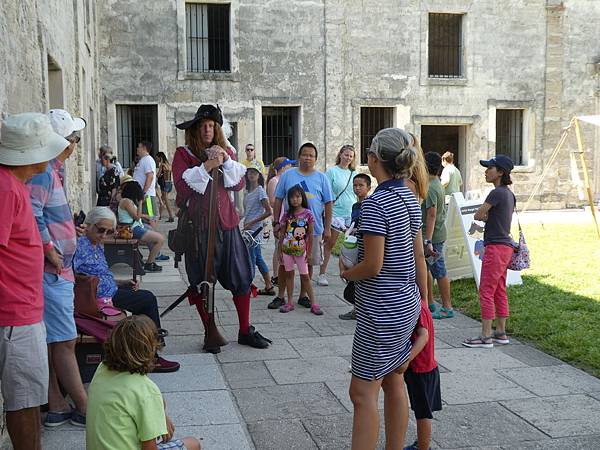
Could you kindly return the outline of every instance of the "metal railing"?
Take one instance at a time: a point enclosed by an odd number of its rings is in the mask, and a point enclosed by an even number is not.
[[[429,77],[436,78],[458,78],[463,75],[462,60],[463,45],[462,30],[462,25],[463,15],[459,14],[451,14],[429,13],[428,54],[428,71]]]
[[[187,71],[192,72],[231,72],[230,53],[230,4],[185,3],[186,15]]]
[[[367,163],[367,152],[375,135],[382,129],[394,126],[393,125],[393,107],[361,107],[360,130],[361,130],[360,139],[361,164],[366,165]]]

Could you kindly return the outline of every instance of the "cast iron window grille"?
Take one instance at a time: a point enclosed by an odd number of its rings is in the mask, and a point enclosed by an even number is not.
[[[263,161],[266,165],[272,163],[275,158],[282,156],[295,159],[298,143],[298,107],[262,107],[262,153]]]
[[[367,164],[367,154],[372,140],[379,130],[386,128],[393,127],[393,107],[361,107],[361,114],[360,122],[361,164]]]
[[[457,14],[451,14],[429,13],[429,20],[428,47],[428,71],[429,77],[436,78],[458,78],[463,75],[462,64],[463,41],[462,36],[462,23],[463,15]]]
[[[186,3],[186,31],[187,71],[192,72],[201,72],[205,73],[216,72],[231,72],[230,53],[230,4],[224,4]]]
[[[502,154],[510,157],[515,165],[523,165],[523,109],[496,109],[496,155]]]
[[[116,105],[117,131],[117,155],[123,167],[133,167],[136,154],[137,144],[142,141],[149,141],[154,145],[151,152],[153,156],[159,151],[158,146],[158,125],[157,106],[153,105]]]

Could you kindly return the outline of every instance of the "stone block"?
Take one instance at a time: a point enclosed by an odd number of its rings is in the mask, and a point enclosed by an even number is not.
[[[559,366],[539,367],[532,367],[498,370],[498,372],[539,396],[551,396],[586,393],[591,392],[600,391],[600,380],[580,370],[568,365],[557,365]]]
[[[289,313],[283,314],[276,310],[268,310],[267,316],[273,323],[291,323],[301,321],[307,322],[311,324],[319,322],[327,322],[332,318],[336,318],[340,314],[348,311],[349,307],[340,306],[334,307],[323,307],[324,316],[317,316],[311,313],[309,309],[297,305],[295,310]]]
[[[190,307],[186,301],[175,308],[168,313],[161,321],[164,320],[174,321],[183,320],[190,320],[198,318],[199,321],[198,313],[194,307]],[[165,306],[159,305],[159,314],[166,310],[168,304],[163,304]]]
[[[461,313],[456,313],[454,318],[450,319],[445,319],[441,322],[445,321],[449,321],[454,327],[463,329],[466,328],[472,328],[481,327],[481,323],[477,320],[471,318]],[[436,323],[440,322],[439,320],[434,322]]]
[[[174,392],[221,390],[227,389],[226,383],[213,355],[204,353],[205,354],[169,355],[164,355],[166,359],[177,361],[182,365],[177,372],[171,373],[163,373],[149,374],[150,378],[155,382],[163,393]]]
[[[574,437],[555,439],[548,439],[532,442],[523,442],[519,443],[518,449],[523,450],[561,450],[566,448],[574,450],[587,450],[600,448],[600,434],[587,437]],[[507,446],[503,446],[501,450],[513,450],[518,447]]]
[[[440,340],[436,337],[435,340],[435,349],[444,349],[453,348],[452,346]]]
[[[562,361],[538,350],[528,345],[507,345],[505,346],[497,346],[498,350],[530,366],[538,367],[545,366],[552,366],[565,364]],[[511,344],[513,341],[512,336],[511,339]]]
[[[458,348],[464,348],[461,343],[466,339],[477,336],[481,334],[481,327],[480,327],[456,328],[449,328],[441,330],[435,330],[435,335],[436,339],[445,343],[447,347]],[[437,324],[437,321],[434,323]],[[449,320],[445,320],[446,322]]]
[[[266,450],[296,449],[309,450],[318,450],[317,446],[303,425],[300,420],[278,420],[274,421],[266,421],[248,424],[248,430],[251,435],[257,449]]]
[[[598,418],[600,414],[600,401],[585,395],[568,395],[562,396],[503,401],[501,404],[551,437],[561,437],[590,435],[598,433]]]
[[[521,442],[545,438],[546,436],[526,421],[506,410],[496,403],[477,403],[477,404],[445,406],[442,411],[435,413],[435,419],[433,425],[434,433],[433,438],[441,448],[460,448],[467,447],[480,448],[481,443],[493,443],[492,445],[510,445],[518,449]]]
[[[250,389],[237,389],[232,391],[242,415],[246,422],[253,423],[268,420],[277,420],[292,419],[317,416],[321,417],[345,412],[344,408],[324,384],[300,384],[266,387]]]
[[[86,450],[85,429],[77,428],[73,427],[67,430],[63,425],[60,428],[50,429],[43,427],[42,438],[42,449],[63,450]],[[12,448],[12,445],[6,448]]]
[[[326,385],[336,397],[340,402],[349,412],[353,412],[353,405],[350,399],[349,393],[350,379],[342,381],[329,381],[325,383]],[[379,394],[378,403],[378,408],[383,411],[384,405],[384,395],[382,389]]]
[[[353,335],[345,335],[343,336],[315,337],[294,339],[289,341],[290,343],[301,356],[307,358],[314,357],[351,355],[352,351]]]
[[[203,449],[218,450],[256,450],[245,430],[243,425],[236,423],[234,424],[211,425],[205,426],[176,426],[175,438],[179,439],[183,437],[190,436],[201,439],[201,445]]]
[[[453,372],[440,374],[442,399],[448,404],[464,404],[533,397],[532,393],[503,377],[492,370],[478,370],[470,372]]]
[[[247,346],[238,345],[237,341],[231,342],[225,347],[222,348],[222,352],[217,355],[218,359],[221,363],[252,361],[298,358],[299,356],[287,341],[288,340],[280,339],[275,341],[266,349],[257,349]]]
[[[276,385],[275,381],[267,369],[263,361],[249,361],[251,362],[230,363],[224,364],[221,366],[228,384],[232,389],[251,388]]]
[[[204,336],[204,328],[200,318],[197,314],[194,319],[171,320],[170,313],[165,317],[170,320],[161,320],[161,326],[165,329],[169,331],[169,337],[165,338],[172,341],[174,336],[200,335]]]
[[[240,422],[231,394],[225,390],[216,390],[213,391],[179,392],[165,393],[163,396],[167,405],[167,413],[177,427],[204,425],[234,424]]]
[[[325,357],[321,358],[276,360],[266,361],[265,363],[270,373],[278,384],[288,384],[309,383],[350,379],[350,374],[348,371],[349,366],[346,359],[339,357]]]
[[[204,353],[202,349],[203,345],[203,335],[186,335],[182,336],[174,336],[165,338],[167,344],[164,350],[170,354],[202,354]],[[227,346],[224,346],[222,351],[227,348]]]
[[[356,321],[352,320],[342,320],[335,318],[338,320],[314,321],[310,322],[309,325],[317,333],[321,336],[355,335],[354,334],[356,326]],[[347,313],[351,308],[347,308],[341,311],[341,313]]]
[[[452,372],[456,371],[463,372],[475,372],[485,370],[504,368],[521,367],[525,366],[525,364],[495,349],[482,349],[461,347],[463,348],[441,349],[436,353],[437,360],[445,367]]]

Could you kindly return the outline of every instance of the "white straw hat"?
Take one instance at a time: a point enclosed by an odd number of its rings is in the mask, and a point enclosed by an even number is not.
[[[86,123],[84,119],[77,117],[72,117],[70,113],[65,110],[59,109],[52,109],[47,114],[50,119],[51,124],[55,132],[64,137],[70,136],[73,132],[82,130],[86,127]]]
[[[21,166],[40,163],[52,160],[70,145],[69,141],[53,131],[50,120],[46,115],[39,113],[22,113],[7,117],[2,123],[0,134],[0,164],[11,166]]]

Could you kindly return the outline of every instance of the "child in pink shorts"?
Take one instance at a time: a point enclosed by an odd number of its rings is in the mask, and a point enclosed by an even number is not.
[[[310,311],[316,315],[324,314],[315,300],[314,293],[308,270],[313,240],[314,217],[308,206],[306,195],[303,189],[298,185],[291,188],[287,193],[288,209],[280,221],[282,231],[280,241],[281,256],[286,274],[286,286],[288,302],[280,307],[280,312],[285,313],[294,310],[293,296],[294,284],[294,264],[298,269],[300,275],[302,290],[307,292],[311,306]]]

